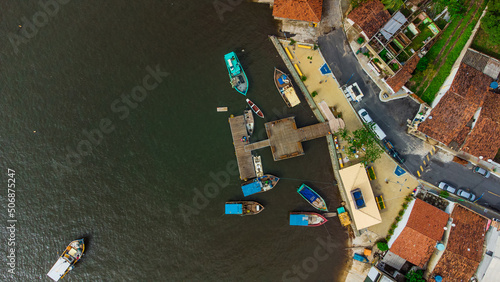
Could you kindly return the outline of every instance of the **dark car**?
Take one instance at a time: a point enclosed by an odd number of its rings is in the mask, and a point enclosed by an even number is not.
[[[384,146],[388,151],[388,154],[401,164],[405,162],[405,159],[401,157],[401,156],[396,150],[393,145],[389,140],[385,139],[383,140]]]

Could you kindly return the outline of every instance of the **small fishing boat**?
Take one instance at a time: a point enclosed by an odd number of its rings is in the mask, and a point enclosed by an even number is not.
[[[280,70],[276,68],[274,70],[274,79],[275,85],[277,89],[287,106],[291,108],[301,103],[292,84],[290,77]]]
[[[262,118],[264,118],[264,115],[258,106],[251,101],[250,99],[246,99],[246,101],[251,108],[255,114]]]
[[[297,190],[298,193],[308,202],[314,207],[319,210],[327,212],[328,210],[326,204],[326,203],[323,198],[312,189],[303,183]]]
[[[255,171],[257,177],[262,177],[264,173],[263,174],[263,169],[262,165],[261,156],[252,156],[253,160],[254,167]]]
[[[271,190],[278,183],[279,179],[278,177],[269,174],[265,174],[265,175],[253,179],[242,184],[242,190],[245,197],[250,195],[267,191]]]
[[[291,212],[290,215],[290,223],[288,223],[292,226],[301,226],[314,227],[319,226],[325,224],[328,220],[323,216],[317,213],[311,212]]]
[[[245,110],[244,113],[245,124],[246,126],[247,132],[249,136],[252,135],[252,134],[254,130],[254,119],[253,114],[251,110]]]
[[[225,205],[225,214],[229,214],[246,215],[254,215],[260,213],[264,208],[264,206],[257,202],[253,201],[236,201],[232,202],[226,202]]]
[[[228,111],[228,107],[217,107],[217,112],[227,112]]]
[[[244,71],[239,61],[239,60],[234,52],[230,52],[224,56],[225,61],[229,74],[231,86],[235,89],[240,93],[246,96],[248,88],[248,80]]]
[[[47,274],[52,280],[57,281],[65,276],[69,271],[73,269],[75,264],[80,260],[83,255],[84,249],[85,247],[83,239],[79,239],[71,242],[62,254],[54,265]]]

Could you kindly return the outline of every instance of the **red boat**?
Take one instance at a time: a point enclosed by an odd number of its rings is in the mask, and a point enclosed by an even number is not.
[[[317,213],[311,212],[291,212],[290,215],[290,225],[293,226],[301,226],[314,227],[319,226],[325,224],[328,220],[323,216]]]
[[[258,106],[254,104],[251,100],[247,99],[246,100],[246,101],[256,115],[262,118],[264,118],[264,115]]]

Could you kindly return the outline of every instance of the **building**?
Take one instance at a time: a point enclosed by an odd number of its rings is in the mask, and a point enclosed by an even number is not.
[[[319,23],[321,20],[323,8],[323,0],[274,0],[273,11],[273,16],[278,19],[288,19],[308,22]]]

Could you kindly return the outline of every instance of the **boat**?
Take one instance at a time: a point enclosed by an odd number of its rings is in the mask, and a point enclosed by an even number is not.
[[[263,169],[262,165],[261,156],[252,156],[253,160],[254,167],[255,171],[257,177],[262,177],[264,173],[263,174]]]
[[[246,101],[256,115],[262,118],[264,118],[264,115],[258,106],[251,101],[250,99],[246,99]]]
[[[244,113],[245,124],[246,126],[247,132],[249,136],[252,135],[252,134],[254,130],[254,119],[253,114],[251,110],[245,110]]]
[[[228,107],[217,107],[217,112],[227,112],[228,111]]]
[[[317,213],[311,212],[291,212],[290,215],[289,224],[292,226],[301,226],[314,227],[319,226],[325,224],[328,220],[323,216]]]
[[[231,202],[226,202],[225,205],[225,214],[229,214],[246,215],[254,215],[260,213],[264,208],[264,206],[257,202],[253,201],[235,201]]]
[[[274,79],[275,85],[277,89],[284,101],[286,105],[291,108],[301,103],[292,84],[290,77],[280,70],[276,68],[274,70]]]
[[[248,88],[248,80],[244,71],[235,53],[231,52],[224,55],[225,62],[229,73],[230,80],[231,86],[235,89],[240,93],[246,96]]]
[[[268,191],[272,189],[278,183],[279,179],[278,177],[269,174],[265,174],[265,175],[253,179],[242,184],[242,190],[245,197],[254,194]]]
[[[323,198],[312,189],[308,186],[304,184],[302,184],[297,190],[298,193],[308,202],[314,207],[319,210],[327,212],[328,210],[326,204],[326,203]]]
[[[66,248],[60,257],[47,274],[52,280],[57,281],[65,276],[69,271],[73,269],[75,264],[80,260],[83,254],[85,248],[84,239],[77,239],[79,240],[72,241]]]

